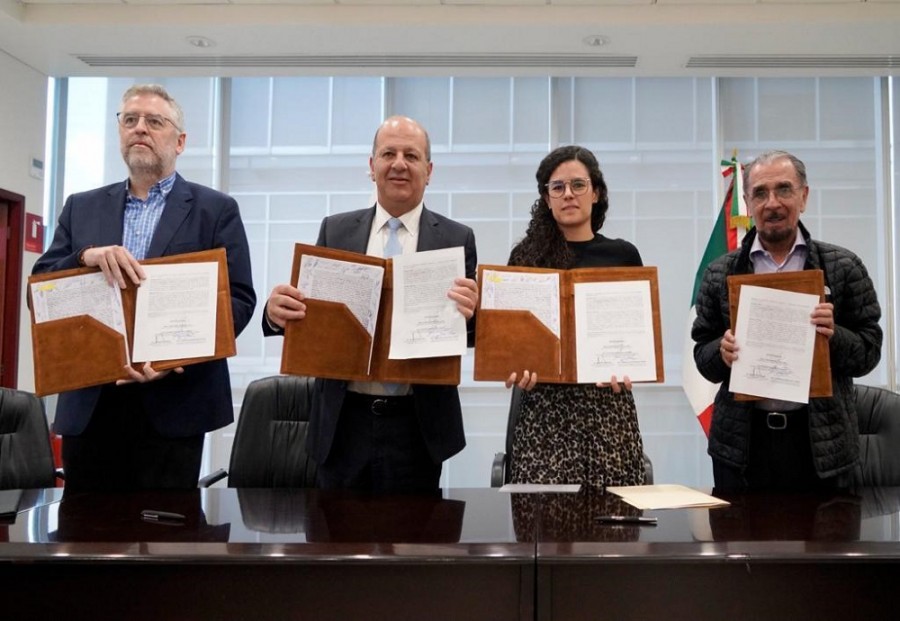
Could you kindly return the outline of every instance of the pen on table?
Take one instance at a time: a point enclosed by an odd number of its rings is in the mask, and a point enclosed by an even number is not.
[[[617,515],[607,515],[595,518],[598,522],[610,524],[636,525],[657,526],[657,518],[655,517],[629,516]]]
[[[141,515],[142,519],[146,521],[169,523],[183,523],[186,519],[185,515],[178,513],[155,510],[142,510]]]

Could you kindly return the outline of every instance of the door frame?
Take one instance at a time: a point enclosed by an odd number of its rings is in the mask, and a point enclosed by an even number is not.
[[[25,196],[0,188],[0,201],[6,204],[9,210],[8,223],[11,232],[7,241],[6,255],[3,259],[5,274],[5,284],[0,311],[3,315],[2,330],[0,334],[0,365],[2,369],[0,376],[0,386],[12,388],[17,388],[18,368],[20,310],[22,290],[23,246],[25,203]]]

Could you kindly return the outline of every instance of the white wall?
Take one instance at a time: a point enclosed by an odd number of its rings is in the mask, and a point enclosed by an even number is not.
[[[0,114],[0,188],[25,196],[25,207],[28,212],[40,214],[43,210],[43,182],[29,175],[31,157],[36,157],[45,160],[45,136],[48,77],[4,54],[0,53]],[[29,316],[23,294],[20,312],[20,327],[18,377],[18,389],[34,390],[32,352]],[[23,261],[22,288],[39,254],[25,251]]]

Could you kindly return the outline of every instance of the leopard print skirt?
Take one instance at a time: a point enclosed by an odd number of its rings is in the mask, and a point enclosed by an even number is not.
[[[516,483],[555,484],[580,484],[603,491],[607,486],[640,485],[644,482],[643,449],[633,394],[625,390],[617,394],[610,388],[601,388],[588,384],[573,385],[539,385],[524,395],[519,420],[514,430],[510,478]]]

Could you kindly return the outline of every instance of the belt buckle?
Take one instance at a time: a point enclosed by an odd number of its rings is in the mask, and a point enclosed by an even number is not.
[[[389,401],[384,398],[376,398],[371,402],[370,409],[374,415],[379,416],[388,413],[389,407]]]
[[[787,414],[780,412],[769,412],[766,419],[767,427],[772,430],[784,430],[787,426]]]

